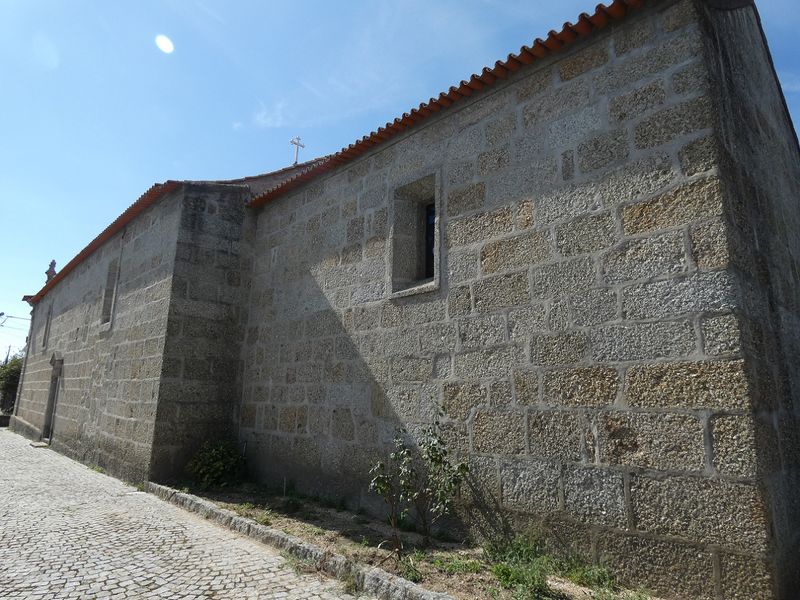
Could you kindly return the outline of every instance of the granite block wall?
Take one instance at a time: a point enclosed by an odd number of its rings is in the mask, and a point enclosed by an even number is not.
[[[180,197],[177,191],[149,208],[88,258],[46,295],[33,311],[28,353],[12,427],[36,439],[41,436],[54,366],[53,359],[63,361],[57,390],[51,443],[53,448],[88,464],[99,466],[124,479],[139,481],[147,477],[160,382],[175,251],[175,242],[180,216]]]
[[[716,150],[723,119],[714,75],[719,55],[708,51],[710,32],[704,6],[688,1],[652,3],[623,23],[560,55],[510,74],[505,81],[326,176],[269,203],[256,214],[238,430],[254,474],[265,481],[294,483],[303,492],[347,498],[349,503],[379,512],[380,504],[367,491],[368,467],[384,455],[399,427],[412,438],[437,417],[456,451],[472,465],[472,480],[463,500],[463,517],[477,536],[516,533],[535,523],[549,522],[587,557],[610,566],[623,580],[675,598],[771,597],[781,568],[774,559],[776,506],[764,484],[759,462],[774,457],[752,411],[762,393],[753,354],[745,350],[743,317],[750,288],[730,257],[754,249],[752,238],[737,250],[731,218],[737,194]],[[397,190],[434,176],[440,272],[399,294],[392,291]],[[797,206],[774,198],[781,210],[794,214]],[[797,290],[794,279],[781,284],[785,296]],[[753,68],[768,68],[762,55]]]
[[[249,272],[248,253],[242,253],[242,247],[249,247],[242,234],[247,188],[241,186],[203,183],[185,183],[180,221],[177,231],[174,270],[171,282],[171,300],[169,304],[157,416],[153,440],[150,479],[161,480],[182,476],[185,465],[205,440],[235,439],[233,417],[240,395],[239,378],[239,349],[243,328],[240,322],[242,311],[242,272]]]
[[[733,575],[749,557],[722,555],[723,596],[733,598],[751,598],[760,595],[754,582],[768,579],[770,568],[774,569],[779,597],[792,598],[800,588],[800,406],[800,233],[800,148],[774,73],[756,9],[749,7],[733,11],[702,10],[706,49],[715,101],[721,113],[719,129],[703,151],[708,157],[716,156],[727,190],[726,218],[730,251],[723,258],[737,278],[743,292],[742,303],[736,314],[741,334],[739,348],[747,364],[751,395],[745,409],[716,418],[711,425],[716,445],[715,460],[726,473],[756,481],[770,512],[770,551],[761,576],[748,581]]]

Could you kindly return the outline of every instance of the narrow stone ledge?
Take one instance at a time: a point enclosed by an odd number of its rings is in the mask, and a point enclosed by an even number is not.
[[[418,585],[378,568],[351,562],[343,556],[326,551],[297,537],[292,536],[242,517],[231,511],[217,507],[215,504],[191,494],[180,492],[169,487],[146,481],[145,491],[163,500],[200,515],[225,527],[262,543],[284,551],[302,560],[313,562],[318,570],[334,578],[342,580],[349,578],[355,579],[358,590],[371,594],[383,600],[454,600],[451,596],[426,590]]]

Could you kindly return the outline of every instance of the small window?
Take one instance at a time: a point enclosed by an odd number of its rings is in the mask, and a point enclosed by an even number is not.
[[[43,351],[47,348],[50,332],[52,316],[52,305],[48,309],[44,330],[43,334],[42,345],[42,349]]]
[[[394,195],[394,209],[392,239],[392,292],[427,291],[428,285],[435,288],[438,269],[438,238],[435,175],[430,175],[397,189]]]
[[[116,297],[118,278],[119,280],[119,264],[118,259],[113,259],[109,265],[107,275],[106,285],[104,290],[102,310],[101,323],[105,324],[110,322],[112,317]]]

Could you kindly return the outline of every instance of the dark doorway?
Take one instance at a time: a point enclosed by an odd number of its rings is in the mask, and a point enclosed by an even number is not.
[[[54,354],[50,362],[53,368],[52,370],[47,403],[42,431],[42,440],[51,443],[53,432],[53,426],[56,406],[63,363],[63,359],[60,359]]]

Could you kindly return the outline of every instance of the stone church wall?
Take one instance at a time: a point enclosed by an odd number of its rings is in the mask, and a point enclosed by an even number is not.
[[[54,368],[51,360],[64,360],[55,401],[52,447],[85,463],[99,466],[116,475],[131,480],[141,480],[147,477],[159,389],[175,252],[175,243],[180,217],[180,194],[173,194],[146,210],[54,287],[34,309],[29,349],[12,428],[36,439],[41,436]],[[103,323],[104,309],[111,319]],[[113,298],[115,278],[117,293]],[[111,297],[105,292],[110,285]]]
[[[740,347],[749,365],[750,405],[745,410],[712,418],[712,435],[725,441],[715,452],[715,459],[729,474],[757,481],[773,516],[769,534],[782,597],[793,598],[800,589],[800,388],[800,198],[800,153],[794,130],[772,70],[756,12],[750,9],[726,12],[705,10],[706,42],[715,98],[721,117],[715,144],[708,144],[706,151],[718,161],[726,182],[726,221],[730,239],[728,252],[722,259],[736,275],[744,292],[742,304],[736,315],[742,332]],[[750,556],[722,555],[723,597],[759,597],[763,588],[758,585],[769,578],[770,564],[758,562],[762,575],[746,579],[737,575],[743,562],[751,563]]]
[[[660,2],[553,59],[519,71],[483,94],[415,127],[409,134],[263,207],[257,215],[247,329],[243,349],[243,387],[239,426],[253,474],[269,482],[291,482],[304,492],[346,498],[350,504],[381,510],[367,489],[369,467],[384,455],[399,427],[413,436],[438,417],[458,453],[470,462],[472,481],[463,513],[478,534],[518,531],[544,518],[577,550],[608,565],[626,580],[673,598],[749,598],[770,595],[775,509],[755,459],[770,454],[753,432],[753,404],[761,393],[753,377],[754,353],[743,350],[740,332],[747,281],[730,257],[729,233],[736,197],[714,147],[720,109],[704,54],[710,32],[691,1]],[[402,201],[406,190],[428,186],[432,177],[437,213],[439,276],[417,289],[393,294],[397,273],[407,267],[395,237],[408,229]],[[777,194],[768,197],[775,215],[798,212]],[[773,265],[793,264],[794,251],[780,250]],[[776,289],[796,293],[796,280],[776,281]],[[776,313],[792,324],[791,303]]]
[[[241,263],[249,259],[247,242],[241,238],[247,189],[241,186],[186,183],[179,227],[170,305],[157,419],[154,435],[150,479],[159,480],[182,475],[184,466],[204,440],[234,439],[233,414],[240,396],[238,373],[239,349],[242,337],[242,289],[241,272],[249,272],[249,265]]]

